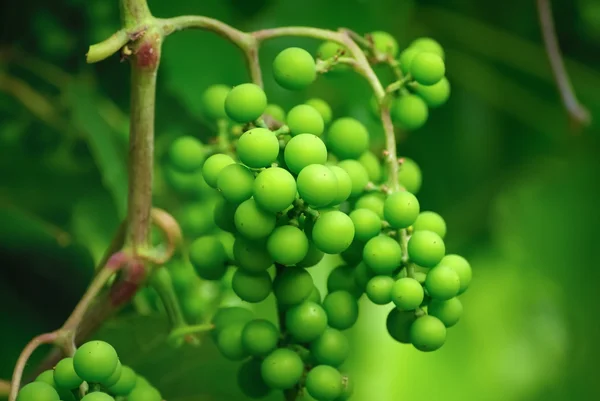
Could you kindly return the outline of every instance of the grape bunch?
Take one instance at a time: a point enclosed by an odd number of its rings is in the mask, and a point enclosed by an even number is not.
[[[113,401],[117,399],[129,401],[161,401],[162,397],[158,390],[151,385],[145,378],[139,375],[130,367],[121,364],[116,351],[111,345],[103,341],[89,341],[78,348],[73,357],[64,358],[58,362],[54,368],[43,372],[32,382],[22,387],[17,396],[17,401]]]
[[[400,343],[411,344],[420,351],[436,351],[446,342],[446,330],[459,322],[463,307],[458,297],[469,287],[472,272],[469,263],[459,255],[445,254],[446,223],[438,213],[422,210],[416,195],[421,185],[421,170],[411,158],[372,152],[370,133],[364,124],[350,116],[336,117],[325,100],[314,97],[285,111],[279,105],[270,103],[264,89],[253,83],[243,83],[232,88],[221,84],[209,87],[203,94],[202,109],[205,117],[215,122],[218,132],[207,144],[192,136],[177,137],[169,147],[164,175],[172,188],[194,200],[183,206],[179,219],[189,244],[186,257],[168,267],[187,319],[201,320],[211,315],[210,310],[220,305],[211,320],[215,327],[211,334],[219,350],[228,359],[241,362],[237,383],[250,398],[261,398],[273,390],[306,390],[316,401],[341,401],[350,398],[353,381],[340,369],[351,350],[344,332],[352,327],[359,317],[359,300],[365,293],[370,302],[391,308],[386,322],[389,334]],[[402,78],[397,90],[391,90],[391,113],[395,126],[411,131],[424,125],[429,110],[445,103],[451,90],[446,78],[443,48],[431,38],[419,38],[400,54],[397,42],[387,33],[375,32],[369,36],[372,62],[387,62]],[[317,61],[308,51],[296,47],[283,50],[273,61],[274,80],[288,90],[303,90],[317,78],[320,63],[328,63],[327,71],[342,73],[350,68],[341,62],[347,49],[330,41],[319,46]],[[220,301],[217,293],[224,288],[244,303],[261,303],[274,293],[279,313],[279,324],[255,316],[249,308]],[[319,268],[325,256],[340,263],[327,277],[327,294],[321,295],[310,271]],[[389,156],[398,164],[397,183],[391,179]]]

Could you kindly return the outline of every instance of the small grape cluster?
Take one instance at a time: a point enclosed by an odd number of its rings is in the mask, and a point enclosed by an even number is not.
[[[111,345],[103,341],[88,341],[79,347],[73,356],[61,359],[54,368],[43,372],[32,382],[22,387],[17,396],[17,401],[73,401],[77,400],[86,401],[115,401],[115,398],[128,401],[161,401],[162,397],[158,390],[148,383],[146,379],[127,366],[121,364],[116,351]]]

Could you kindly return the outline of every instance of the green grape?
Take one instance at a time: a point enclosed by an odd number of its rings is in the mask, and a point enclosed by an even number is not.
[[[75,389],[79,387],[83,381],[76,373],[73,364],[73,358],[64,358],[56,364],[53,373],[53,378],[55,383],[57,387],[67,389]]]
[[[332,112],[331,108],[327,102],[322,99],[318,98],[313,98],[306,101],[305,104],[310,106],[317,110],[320,114],[325,124],[330,124],[332,117]]]
[[[290,90],[298,90],[303,89],[310,85],[316,78],[316,65],[314,60],[310,53],[301,48],[296,47],[292,47],[284,50],[277,55],[273,63],[273,72],[275,80],[280,86]]]
[[[231,164],[222,169],[217,178],[217,188],[226,200],[231,203],[238,204],[250,198],[253,194],[254,174],[246,167],[240,164]]]
[[[104,387],[109,387],[117,383],[121,375],[122,370],[122,366],[120,361],[118,361],[117,366],[110,378],[106,380],[106,381],[102,383]],[[165,270],[163,270],[163,272],[168,272]],[[170,275],[169,278],[170,280]]]
[[[251,273],[257,273],[265,271],[273,264],[273,260],[266,248],[266,244],[262,241],[253,241],[238,235],[235,239],[233,251],[236,264],[241,268]]]
[[[239,139],[237,145],[237,154],[241,162],[252,168],[261,168],[270,166],[277,158],[279,151],[279,142],[276,136],[269,130],[265,128],[254,128],[245,132]]]
[[[331,211],[320,215],[317,220],[312,231],[312,239],[316,246],[323,252],[327,254],[337,254],[347,249],[354,239],[354,226],[350,217],[342,212],[338,211]]]
[[[422,52],[417,54],[412,61],[410,68],[410,73],[417,83],[427,86],[436,84],[445,76],[445,64],[441,57],[435,54],[427,52]]]
[[[341,258],[346,264],[351,265],[355,265],[359,264],[362,260],[362,256],[364,247],[364,243],[357,240],[353,240],[348,248],[340,253]]]
[[[295,226],[285,225],[276,228],[271,234],[267,241],[267,250],[275,262],[284,265],[294,265],[303,260],[307,254],[309,245],[309,242],[304,232]]]
[[[216,340],[219,333],[226,327],[232,324],[237,323],[245,324],[254,318],[254,315],[252,311],[246,308],[245,307],[232,307],[220,308],[215,314],[212,319],[212,322],[215,327],[211,333],[212,337]]]
[[[153,387],[148,385],[149,386],[136,386],[127,397],[127,401],[161,401],[162,397],[160,393],[157,389]],[[138,381],[139,383],[139,376]]]
[[[358,161],[354,160],[345,160],[339,163],[338,162],[338,167],[344,169],[348,174],[350,178],[352,184],[350,196],[352,198],[356,197],[363,194],[364,190],[367,185],[369,181],[368,173],[364,167]]]
[[[214,120],[223,119],[227,117],[225,110],[225,100],[231,88],[225,85],[219,84],[210,86],[206,89],[202,96],[201,102],[201,106],[204,113],[208,118]]]
[[[135,372],[130,367],[123,365],[120,377],[118,381],[107,389],[114,394],[120,396],[126,396],[135,388],[137,380],[137,376]]]
[[[449,98],[451,90],[449,82],[444,76],[440,81],[434,84],[429,86],[421,85],[416,85],[415,92],[424,100],[428,107],[432,108],[436,108],[446,103]]]
[[[297,186],[300,197],[313,207],[323,207],[329,205],[333,200],[337,191],[337,179],[335,174],[326,166],[319,164],[312,164],[303,168],[300,172],[297,178]]]
[[[228,202],[224,199],[219,199],[215,205],[213,215],[213,219],[216,226],[225,231],[230,233],[234,233],[237,231],[235,223],[235,212],[238,206],[238,205]]]
[[[326,365],[319,365],[310,370],[307,375],[305,384],[307,392],[315,399],[321,401],[333,401],[342,394],[343,389],[342,376],[336,368]]]
[[[313,242],[309,241],[309,245],[307,253],[303,260],[297,263],[296,266],[305,268],[312,267],[318,264],[324,257],[324,253],[320,250],[317,247]]]
[[[50,369],[43,372],[36,377],[35,381],[38,382],[43,382],[50,385],[51,386],[57,390],[57,386],[54,378],[54,374],[52,369]]]
[[[447,229],[446,224],[443,218],[438,214],[434,212],[429,211],[425,211],[420,213],[413,224],[413,231],[430,231],[434,232],[439,235],[442,239],[445,237]]]
[[[391,337],[397,341],[404,344],[410,344],[411,342],[410,332],[413,322],[417,319],[415,311],[402,311],[394,307],[389,313],[387,317],[386,324],[387,330]]]
[[[460,288],[460,280],[458,275],[452,268],[442,264],[440,264],[429,271],[425,283],[425,287],[428,293],[432,298],[440,300],[448,300],[458,295]]]
[[[261,368],[262,360],[256,358],[252,358],[240,365],[237,375],[237,383],[243,394],[252,399],[258,399],[266,397],[271,392],[271,388],[264,381],[261,374]]]
[[[285,321],[287,329],[296,341],[303,343],[310,342],[318,338],[325,330],[327,326],[327,316],[321,305],[310,301],[306,301],[289,309],[286,313]]]
[[[409,74],[412,62],[416,56],[421,53],[421,50],[415,47],[407,47],[400,55],[399,60],[400,68],[404,74]]]
[[[347,49],[343,46],[335,42],[329,41],[327,42],[323,42],[318,48],[316,53],[318,58],[322,60],[326,60],[335,57],[339,57],[347,54]],[[343,64],[337,64],[332,67],[329,73],[333,73],[350,70],[351,68],[349,65]]]
[[[312,106],[306,104],[302,104],[294,107],[288,112],[286,121],[292,136],[295,136],[301,134],[312,134],[318,136],[322,135],[324,130],[324,120],[320,113]]]
[[[382,222],[378,215],[370,209],[356,209],[351,212],[349,216],[352,220],[355,228],[355,238],[360,241],[367,241],[370,239],[379,235],[381,231]]]
[[[311,353],[319,365],[327,365],[337,367],[343,363],[349,355],[350,349],[350,345],[346,336],[338,330],[328,327],[318,338],[311,343],[310,348]]]
[[[218,176],[222,169],[231,164],[234,164],[235,162],[229,155],[223,154],[215,154],[207,158],[202,167],[202,174],[207,184],[211,187],[216,189]]]
[[[162,172],[166,181],[171,188],[179,194],[192,197],[199,197],[201,198],[212,195],[215,191],[206,182],[203,176],[201,169],[190,173],[186,173],[179,171],[168,164],[162,167]],[[158,171],[157,175],[161,173]]]
[[[201,277],[207,280],[217,280],[222,278],[226,271],[226,255],[222,244],[216,236],[205,236],[196,239],[191,244],[189,248],[189,258],[197,273]]]
[[[262,302],[271,293],[272,287],[271,279],[267,271],[256,273],[250,273],[238,268],[233,276],[232,285],[233,291],[243,300],[252,303]]]
[[[353,326],[356,322],[358,318],[358,303],[355,297],[347,291],[335,291],[326,296],[323,302],[323,307],[327,315],[328,323],[330,327],[340,330],[344,330]]]
[[[305,167],[314,164],[322,165],[326,163],[327,159],[327,149],[323,141],[317,136],[312,134],[304,133],[292,137],[285,147],[284,154],[285,164],[290,171],[296,174],[300,173]]]
[[[441,237],[437,234],[431,231],[416,231],[410,237],[407,248],[410,259],[415,263],[420,266],[428,268],[436,266],[442,259],[445,253],[445,244]]]
[[[357,199],[355,205],[355,209],[368,209],[376,213],[379,218],[382,219],[384,218],[384,207],[385,195],[382,193],[372,193],[370,194],[366,194]]]
[[[174,288],[176,292],[182,295],[188,292],[192,286],[196,281],[198,277],[191,263],[186,263],[179,260],[169,262],[167,267],[171,276],[172,281]]]
[[[204,162],[205,152],[203,144],[197,139],[191,136],[185,136],[175,139],[171,144],[169,150],[169,160],[172,165],[173,166],[180,171],[185,172],[193,172],[199,170],[202,166]]]
[[[369,148],[369,134],[365,126],[356,119],[348,117],[343,117],[333,121],[327,133],[327,146],[330,151],[341,160],[346,159],[357,159]]]
[[[418,165],[411,159],[407,158],[403,158],[403,162],[399,166],[398,178],[400,183],[407,191],[417,195],[422,183],[422,174],[420,169]]]
[[[366,286],[366,293],[368,298],[374,303],[378,305],[384,305],[389,304],[392,300],[392,289],[394,286],[395,282],[393,278],[388,276],[373,276],[368,282]]]
[[[445,58],[444,51],[442,47],[438,42],[433,39],[426,37],[423,37],[416,39],[412,42],[410,46],[424,52],[434,53],[443,59]]]
[[[227,261],[232,262],[234,261],[233,248],[235,238],[233,234],[229,232],[224,231],[220,231],[215,234],[218,239],[222,244],[225,251]]]
[[[418,318],[413,322],[410,328],[410,338],[411,342],[418,350],[426,352],[434,351],[440,348],[444,344],[446,337],[446,328],[442,322],[436,317],[426,315]]]
[[[401,278],[394,283],[391,294],[392,300],[398,309],[403,310],[414,310],[422,304],[424,297],[424,292],[423,288],[419,282],[413,278],[405,277],[406,278]]]
[[[354,279],[356,284],[361,292],[366,292],[368,283],[374,276],[375,278],[375,273],[368,267],[366,263],[360,261],[354,270]],[[362,251],[361,253],[361,260],[362,260]]]
[[[215,230],[215,222],[211,215],[211,210],[214,210],[214,205],[219,201],[216,199],[207,201],[197,201],[184,204],[176,214],[177,221],[180,222],[184,237],[188,238],[192,238],[209,234]]]
[[[371,33],[370,34],[371,38],[376,51],[389,55],[392,57],[396,57],[398,53],[399,47],[397,42],[393,36],[386,32],[380,31],[376,31]]]
[[[440,263],[441,264],[452,268],[457,274],[459,278],[460,282],[460,289],[458,294],[461,294],[465,292],[469,286],[472,279],[472,270],[470,265],[466,259],[458,255],[450,254],[445,256]]]
[[[239,361],[245,359],[248,355],[242,344],[242,333],[246,323],[236,322],[228,325],[221,330],[220,331],[217,336],[216,343],[218,349],[225,358],[232,361]]]
[[[55,389],[49,384],[45,382],[41,381],[35,381],[22,387],[19,391],[17,396],[16,401],[59,401],[59,395]]]
[[[349,292],[357,298],[361,296],[363,292],[361,288],[357,285],[354,272],[356,268],[346,265],[342,265],[333,269],[330,273],[327,279],[327,291],[331,293],[340,290]]]
[[[401,265],[402,251],[399,243],[391,237],[383,235],[380,235],[369,240],[365,245],[363,252],[363,260],[372,271],[377,275],[390,275]]]
[[[384,202],[384,216],[392,228],[406,228],[412,225],[418,217],[420,209],[420,205],[418,200],[412,193],[405,191],[391,193]]]
[[[279,340],[280,333],[273,323],[264,319],[256,319],[248,322],[243,329],[241,340],[246,353],[252,356],[266,356],[277,348],[277,344]]]
[[[428,117],[428,109],[426,103],[421,98],[416,95],[409,94],[407,95],[403,95],[395,100],[392,104],[391,109],[391,114],[394,121],[402,128],[409,130],[415,130],[422,127],[425,123]]]
[[[437,318],[448,328],[457,324],[463,312],[463,308],[462,304],[458,298],[455,297],[447,300],[439,300],[435,299],[430,302],[427,309],[428,314]]]
[[[263,360],[261,367],[261,375],[267,385],[274,389],[283,390],[292,388],[298,383],[304,371],[304,364],[299,355],[290,349],[281,348],[274,351]]]
[[[116,350],[109,344],[103,341],[96,340],[87,342],[80,346],[75,353],[73,357],[73,364],[76,374],[85,381],[93,383],[103,383],[112,375],[118,364],[118,358]]]
[[[345,201],[350,197],[352,190],[352,181],[349,175],[345,170],[338,166],[332,165],[334,166],[327,166],[334,174],[337,180],[337,188],[334,200],[332,201],[330,205],[338,205]]]
[[[236,228],[240,233],[249,239],[259,239],[267,237],[272,232],[276,225],[276,218],[275,214],[270,213],[258,207],[255,201],[251,198],[239,205],[234,214],[234,220]]]
[[[275,213],[283,211],[292,205],[297,193],[296,182],[293,176],[285,169],[278,167],[270,167],[260,172],[254,181],[253,194],[255,202],[263,209],[270,212]]]
[[[314,303],[321,304],[322,302],[322,300],[321,295],[319,290],[315,285],[310,295],[307,299],[308,302],[312,302]]]
[[[296,267],[285,267],[276,277],[273,282],[273,291],[278,302],[282,306],[287,307],[299,304],[306,300],[310,296],[314,286],[312,277],[305,269]]]
[[[263,113],[267,105],[267,98],[265,92],[257,85],[250,83],[246,83],[233,87],[226,96],[224,106],[226,114],[234,121],[240,123],[245,123],[253,121],[259,118]]]
[[[358,160],[363,166],[367,172],[370,182],[377,183],[381,182],[383,175],[381,162],[375,154],[369,151],[367,151],[360,156]]]
[[[222,290],[220,289],[220,283],[212,281],[204,281],[197,278],[189,285],[189,290],[180,295],[180,302],[182,311],[187,320],[191,323],[198,323],[204,319],[208,315],[213,312],[214,308],[218,305]]]
[[[284,123],[285,123],[285,112],[281,106],[274,104],[268,104],[265,109],[264,114],[271,116],[271,117],[279,122]]]
[[[80,399],[83,401],[114,401],[114,398],[107,394],[99,391],[89,393]]]

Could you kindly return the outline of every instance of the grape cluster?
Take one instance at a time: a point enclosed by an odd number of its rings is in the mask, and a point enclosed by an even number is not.
[[[43,372],[32,382],[22,387],[17,396],[17,401],[73,401],[77,400],[86,401],[113,401],[117,399],[129,401],[161,401],[162,397],[158,390],[148,383],[148,381],[126,365],[122,365],[114,348],[108,343],[101,341],[89,341],[78,348],[73,357],[64,358],[58,362],[54,368]]]

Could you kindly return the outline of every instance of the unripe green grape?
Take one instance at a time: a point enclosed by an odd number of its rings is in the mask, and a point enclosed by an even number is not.
[[[397,341],[404,344],[411,344],[410,331],[412,325],[417,318],[414,311],[402,311],[394,307],[389,313],[387,317],[386,324],[387,330],[391,337]]]
[[[370,194],[366,194],[357,199],[355,206],[356,209],[368,209],[376,213],[379,218],[384,219],[384,207],[385,195],[382,193],[372,193]]]
[[[279,142],[276,136],[269,130],[265,128],[253,128],[243,134],[239,139],[237,145],[237,154],[241,162],[252,168],[261,168],[270,166],[277,158],[279,151]]]
[[[286,313],[285,321],[286,323],[286,328],[296,341],[303,343],[314,341],[324,332],[327,326],[327,316],[324,310],[319,304],[310,301],[306,301],[289,309]]]
[[[381,53],[387,54],[393,57],[396,57],[398,53],[398,44],[394,37],[387,32],[379,31],[375,31],[370,34],[374,46],[377,51]]]
[[[325,124],[330,124],[332,117],[332,112],[331,108],[327,102],[322,99],[318,98],[311,98],[304,103],[310,106],[317,110],[320,114]]]
[[[49,384],[45,382],[39,381],[35,381],[22,387],[19,391],[17,396],[16,401],[59,401],[59,395],[55,389]]]
[[[201,103],[201,107],[205,115],[210,119],[214,120],[223,119],[227,117],[225,110],[225,100],[231,88],[225,85],[218,84],[210,86],[206,89],[202,96]]]
[[[225,358],[232,361],[238,361],[242,360],[248,356],[242,344],[242,334],[245,324],[240,322],[236,322],[228,325],[221,330],[217,335],[216,344],[218,349]]]
[[[202,201],[190,202],[183,205],[179,211],[175,214],[176,218],[180,223],[184,237],[188,238],[192,238],[209,234],[215,230],[215,222],[211,215],[211,210],[214,211],[214,205],[220,200],[212,198],[207,201]]]
[[[111,393],[120,396],[126,396],[135,388],[137,380],[137,376],[135,372],[130,367],[123,365],[120,378],[116,383],[108,388]]]
[[[460,288],[460,280],[458,275],[452,268],[442,264],[441,264],[428,271],[425,283],[425,287],[428,293],[432,298],[440,300],[448,300],[458,295]]]
[[[343,389],[342,376],[336,368],[326,365],[319,365],[310,370],[307,375],[305,384],[307,392],[315,399],[321,401],[333,401],[342,394]]]
[[[307,299],[308,302],[312,302],[314,303],[321,304],[322,302],[322,298],[319,290],[315,285],[310,295]]]
[[[250,239],[258,239],[265,238],[274,230],[276,223],[276,215],[259,208],[255,201],[251,198],[239,205],[234,214],[234,220],[236,228],[241,234]]]
[[[329,205],[333,200],[337,192],[337,179],[334,173],[326,166],[319,164],[312,164],[303,168],[300,172],[297,178],[297,186],[300,197],[310,205],[314,207],[323,207]]]
[[[299,304],[306,300],[310,295],[314,286],[312,277],[305,269],[296,267],[286,267],[278,274],[273,282],[273,291],[278,302],[282,306],[287,307]]]
[[[168,164],[167,164],[161,168],[166,181],[171,188],[179,194],[192,197],[204,197],[213,194],[214,190],[206,182],[203,176],[201,169],[190,173],[185,173],[178,170]]]
[[[321,136],[324,130],[324,120],[320,113],[312,106],[305,104],[294,106],[287,114],[286,122],[290,130],[292,136],[306,133]]]
[[[368,298],[374,303],[378,305],[384,305],[389,304],[392,300],[392,289],[395,283],[394,278],[387,276],[373,276],[368,282],[366,286],[366,293]]]
[[[297,263],[296,266],[305,268],[312,267],[318,264],[324,257],[324,253],[316,247],[316,245],[311,241],[309,241],[309,245],[307,253],[303,260]]]
[[[362,242],[357,240],[353,240],[348,248],[340,253],[342,260],[347,264],[353,266],[359,264],[362,260],[363,249],[365,244]]]
[[[73,364],[73,358],[64,358],[56,364],[53,373],[53,378],[55,383],[57,387],[67,389],[75,389],[79,387],[83,381],[76,373]]]
[[[410,67],[410,72],[415,81],[422,85],[429,86],[437,83],[445,76],[445,64],[441,57],[435,54],[427,52],[421,52],[414,57]]]
[[[421,171],[419,167],[412,159],[406,158],[402,158],[403,160],[399,167],[398,178],[400,183],[407,191],[417,195],[422,183],[422,175]]]
[[[333,211],[326,213],[322,213],[317,220],[312,231],[312,240],[319,249],[325,253],[330,254],[337,254],[347,249],[354,239],[354,226],[349,216],[339,211]]]
[[[435,40],[431,38],[425,37],[415,39],[410,46],[424,52],[434,53],[443,59],[445,58],[444,51],[441,45]]]
[[[256,358],[252,358],[240,365],[237,375],[237,383],[243,394],[252,399],[260,399],[266,397],[271,392],[271,388],[264,381],[261,374],[261,368],[262,360]]]
[[[442,259],[445,253],[445,245],[441,237],[437,234],[431,231],[416,231],[410,237],[407,248],[410,259],[415,263],[420,266],[428,268],[436,266]]]
[[[114,398],[107,394],[102,392],[97,391],[89,393],[80,399],[83,401],[114,401]]]
[[[224,199],[219,199],[215,205],[213,213],[213,219],[216,226],[225,231],[232,233],[236,232],[235,220],[234,218],[236,209],[238,205],[228,202]]]
[[[349,216],[352,220],[355,228],[355,237],[357,240],[365,242],[372,238],[377,236],[381,231],[381,227],[382,223],[381,220],[377,214],[371,210],[367,209],[356,209],[351,212]]]
[[[187,263],[177,260],[169,262],[167,267],[171,276],[171,279],[175,290],[178,294],[182,295],[188,291],[196,283],[199,278],[196,273],[191,263]]]
[[[329,293],[341,290],[346,291],[352,294],[357,298],[361,296],[363,292],[356,282],[354,272],[355,268],[347,265],[342,265],[333,269],[329,274],[327,281],[327,290]]]
[[[455,297],[448,300],[437,300],[435,299],[430,302],[427,309],[428,314],[437,318],[448,328],[457,324],[463,312],[463,308],[462,304],[458,298]]]
[[[52,369],[50,369],[43,372],[36,377],[35,381],[38,382],[43,382],[50,385],[51,386],[56,389],[58,388],[54,379],[54,373]]]
[[[217,188],[226,200],[231,203],[238,204],[248,199],[252,196],[254,180],[254,174],[246,167],[240,164],[231,164],[222,169],[217,178]]]
[[[372,271],[377,275],[390,275],[400,266],[402,257],[402,250],[399,243],[391,237],[383,235],[380,235],[369,240],[365,245],[363,252],[363,260]]]
[[[222,244],[225,251],[227,261],[232,262],[234,261],[233,251],[233,247],[235,239],[234,235],[232,233],[224,231],[218,231],[215,235]]]
[[[217,280],[223,277],[226,271],[226,258],[225,251],[221,242],[214,236],[206,236],[195,239],[191,244],[189,248],[189,258],[197,273],[201,277],[207,280]]]
[[[85,343],[78,348],[73,357],[73,363],[76,374],[85,381],[93,383],[102,383],[110,378],[117,366],[118,362],[118,358],[116,350],[109,344],[103,341],[96,340]]]
[[[267,98],[265,92],[257,85],[250,83],[246,83],[234,87],[230,90],[226,97],[224,106],[226,114],[234,121],[240,123],[245,123],[253,121],[260,117],[263,113],[267,105]]]
[[[263,360],[261,367],[261,375],[267,385],[273,389],[284,390],[294,387],[299,381],[302,376],[304,369],[304,364],[299,355],[290,349],[281,348],[274,351]]]
[[[341,332],[333,328],[328,327],[318,338],[311,343],[310,348],[311,353],[319,365],[327,365],[337,367],[343,363],[349,355],[350,347],[347,337]]]
[[[256,319],[248,322],[245,326],[242,332],[242,345],[247,353],[252,356],[265,356],[267,355],[276,349],[280,334],[278,330],[273,323],[265,319]]]
[[[270,276],[266,271],[258,273],[250,273],[238,268],[233,276],[232,286],[233,291],[244,301],[252,303],[257,303],[262,301],[268,297],[272,290],[272,284]]]
[[[179,294],[181,309],[185,317],[190,324],[200,323],[208,315],[213,312],[220,302],[220,297],[222,292],[221,283],[213,281],[203,281],[196,277],[196,280],[189,284],[189,289],[184,293]]]
[[[429,211],[425,211],[420,213],[413,224],[413,231],[430,231],[434,232],[439,235],[442,239],[445,237],[447,229],[446,224],[443,218],[438,214],[434,212]]]
[[[222,169],[231,164],[234,164],[235,162],[229,155],[223,154],[215,154],[207,158],[202,167],[202,173],[207,184],[211,187],[216,189],[218,176]]]
[[[434,84],[429,86],[421,85],[416,85],[415,92],[424,100],[428,107],[432,108],[436,108],[446,103],[450,95],[451,89],[449,82],[444,76],[440,81]]]
[[[377,183],[381,182],[383,175],[381,162],[373,152],[367,151],[360,156],[358,160],[363,166],[367,172],[370,182]]]
[[[409,74],[411,66],[415,56],[421,53],[421,50],[415,47],[408,47],[400,53],[399,61],[401,70],[405,74]]]
[[[398,309],[403,310],[414,310],[422,304],[424,297],[424,292],[423,288],[419,282],[413,278],[405,277],[406,278],[401,278],[394,283],[391,294],[392,300]]]
[[[151,386],[136,386],[127,397],[127,401],[161,401],[162,397],[159,391],[155,388]],[[139,376],[138,381],[139,383]]]
[[[426,352],[434,351],[440,348],[444,344],[446,337],[446,328],[442,322],[436,317],[426,315],[418,318],[413,322],[410,328],[410,338],[411,342],[418,350]]]
[[[323,302],[323,307],[327,315],[328,323],[330,327],[340,330],[345,330],[353,326],[356,322],[358,318],[358,303],[355,297],[347,291],[338,291],[327,294]]]
[[[278,105],[274,104],[268,104],[264,110],[264,114],[271,116],[271,117],[279,122],[284,123],[285,123],[285,116],[286,114],[282,107]]]
[[[384,202],[384,218],[389,222],[391,227],[396,228],[406,228],[413,224],[419,215],[420,209],[420,205],[418,200],[412,193],[405,191],[401,191],[390,194]]]
[[[327,133],[327,145],[329,150],[341,160],[346,159],[357,159],[369,148],[369,134],[365,126],[356,119],[348,117],[343,117],[333,121]]]
[[[415,130],[422,127],[428,119],[428,109],[426,104],[419,96],[410,94],[408,95],[403,95],[395,100],[392,104],[391,109],[391,114],[394,121],[402,128],[408,130]]]
[[[121,375],[122,370],[122,366],[120,361],[118,361],[117,366],[112,374],[109,379],[102,383],[105,387],[109,387],[117,383]],[[166,272],[166,269],[162,271]],[[170,275],[169,278],[170,280]]]
[[[366,170],[358,161],[354,160],[345,160],[337,164],[338,166],[346,171],[351,179],[352,185],[350,196],[352,198],[356,197],[364,193],[365,188],[368,184],[369,180],[368,174]]]
[[[352,181],[349,175],[345,170],[338,166],[327,166],[334,174],[337,180],[337,187],[336,196],[330,205],[336,205],[340,204],[345,201],[350,197],[352,190]]]
[[[266,243],[263,241],[256,241],[250,240],[241,236],[236,236],[233,249],[235,262],[242,269],[252,273],[259,273],[265,271],[273,264],[273,260],[266,247]]]
[[[303,133],[291,138],[284,150],[284,155],[285,163],[289,170],[296,174],[300,173],[302,169],[309,165],[316,164],[322,165],[326,163],[327,159],[327,149],[323,141],[316,135],[305,133]]]
[[[194,172],[201,168],[204,162],[205,152],[203,144],[197,139],[191,136],[183,136],[174,140],[171,144],[169,150],[169,160],[172,166],[183,172]]]
[[[358,264],[354,270],[354,279],[356,284],[362,293],[367,291],[367,286],[370,280],[375,277],[375,273],[369,268],[367,264],[362,261],[362,251],[361,253],[361,260]]]
[[[234,307],[219,308],[212,319],[212,321],[214,328],[211,333],[212,337],[216,340],[219,333],[226,327],[235,323],[240,323],[244,325],[249,321],[253,319],[254,315],[252,311],[243,307],[236,306]]]
[[[459,278],[460,282],[460,286],[459,295],[465,292],[469,286],[472,279],[472,271],[471,267],[469,263],[466,259],[461,256],[453,254],[445,255],[440,264],[441,264],[452,268],[457,274]]]
[[[278,167],[270,167],[260,172],[254,181],[253,194],[255,202],[263,209],[270,212],[275,213],[283,211],[291,206],[296,197],[297,190],[296,186],[296,182],[293,176],[285,169]]]
[[[343,46],[335,42],[328,41],[321,44],[318,48],[316,53],[318,58],[322,60],[326,60],[337,56],[347,55],[347,49]],[[337,72],[346,71],[352,68],[348,65],[344,64],[338,64],[333,66],[330,72]]]
[[[310,53],[301,48],[296,47],[292,47],[284,50],[275,57],[273,64],[273,73],[276,82],[283,87],[290,90],[298,90],[303,89],[311,84],[316,79],[316,65],[314,60]]]
[[[304,232],[295,226],[285,225],[276,228],[271,234],[267,241],[267,249],[275,262],[284,265],[294,265],[299,262],[302,261],[307,254],[309,246],[309,242]]]

